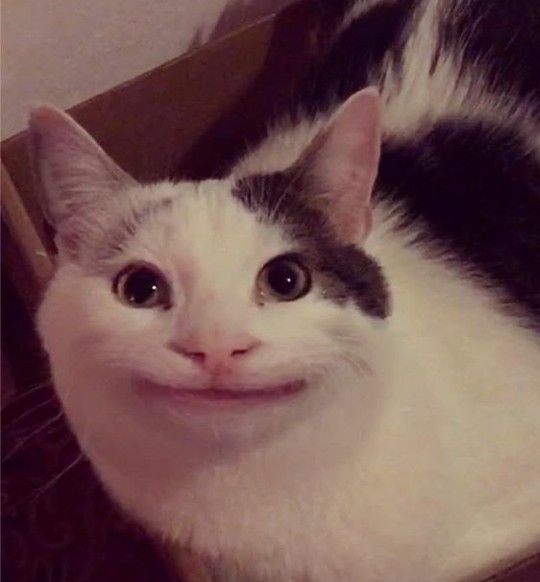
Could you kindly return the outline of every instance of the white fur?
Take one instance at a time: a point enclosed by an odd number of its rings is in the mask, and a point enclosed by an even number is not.
[[[477,288],[471,278],[425,248],[405,244],[414,233],[400,233],[391,227],[399,210],[376,206],[373,230],[364,248],[379,261],[390,284],[393,311],[386,323],[369,318],[351,305],[338,306],[324,299],[317,290],[296,302],[256,307],[252,295],[257,272],[266,261],[292,246],[278,229],[262,225],[230,195],[232,180],[133,187],[126,199],[130,211],[145,199],[173,198],[172,207],[145,222],[119,255],[97,268],[63,259],[39,309],[39,330],[50,357],[55,384],[82,447],[105,484],[124,509],[161,536],[215,559],[233,579],[387,582],[449,582],[478,576],[532,550],[540,535],[540,343],[537,335],[501,310],[496,293]],[[251,382],[279,382],[301,374],[310,379],[309,390],[290,405],[274,405],[251,413],[165,414],[147,408],[133,393],[131,381],[137,374],[163,384],[204,382],[194,365],[167,349],[167,343],[194,325],[248,332],[263,341],[263,349],[244,363],[240,374]],[[443,95],[444,79],[453,78],[452,64],[445,61],[430,82],[414,66],[398,91],[388,76],[383,86],[387,104],[386,131],[400,133],[416,129],[429,112],[430,119],[469,105],[461,87]],[[120,304],[111,293],[111,280],[118,269],[134,258],[158,265],[172,283],[176,305],[169,311],[131,309]],[[284,169],[299,157],[325,120],[276,131],[235,169],[235,176]],[[418,101],[403,98],[399,92],[412,90],[417,78]],[[415,41],[429,50],[421,32]]]
[[[260,264],[285,248],[277,234],[263,229],[222,191],[224,184],[209,183],[190,195],[186,185],[177,211],[157,227],[142,230],[132,246],[137,255],[171,273],[189,257],[208,277],[200,297],[214,296],[208,307],[214,322],[224,319],[263,337],[269,347],[246,373],[274,376],[304,370],[347,353],[334,333],[357,337],[352,356],[369,361],[374,376],[360,375],[345,364],[313,386],[313,395],[292,410],[278,410],[247,418],[210,418],[206,428],[199,419],[160,419],[142,409],[129,393],[126,372],[139,371],[166,384],[193,373],[162,347],[193,314],[189,309],[164,313],[140,312],[119,305],[110,292],[110,279],[85,273],[69,263],[59,269],[40,311],[40,330],[52,363],[55,383],[83,447],[113,495],[131,513],[161,534],[215,557],[222,555],[269,579],[293,579],[291,574],[307,572],[313,580],[453,580],[526,549],[540,534],[540,389],[539,340],[497,309],[495,301],[441,263],[409,248],[388,227],[387,212],[379,208],[367,250],[379,259],[392,286],[393,312],[389,325],[375,326],[353,308],[341,309],[314,297],[289,309],[284,306],[263,318],[260,313],[246,313],[251,280]],[[165,196],[174,186],[159,186]]]

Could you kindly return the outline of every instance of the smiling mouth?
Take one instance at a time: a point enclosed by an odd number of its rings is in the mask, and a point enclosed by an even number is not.
[[[266,388],[254,389],[234,389],[220,388],[194,389],[179,389],[175,390],[178,397],[192,398],[196,399],[212,401],[231,401],[269,400],[280,399],[300,392],[305,386],[303,380]]]
[[[284,400],[302,392],[306,387],[305,381],[299,380],[290,382],[256,389],[239,387],[214,387],[194,389],[145,383],[142,387],[144,396],[151,399],[158,399],[169,405],[180,407],[191,404],[212,405],[244,405],[268,403]]]

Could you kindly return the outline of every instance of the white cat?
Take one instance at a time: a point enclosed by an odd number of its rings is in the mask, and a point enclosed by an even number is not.
[[[519,109],[487,90],[480,76],[459,73],[444,51],[435,59],[434,23],[439,3],[426,3],[414,17],[403,18],[402,31],[365,71],[379,86],[354,93],[348,87],[312,114],[305,103],[296,121],[281,125],[222,180],[138,184],[114,163],[85,132],[63,113],[46,107],[33,111],[30,126],[33,163],[47,216],[57,231],[58,267],[38,313],[38,329],[50,359],[55,386],[80,445],[113,498],[150,531],[202,555],[225,579],[264,580],[444,582],[475,578],[535,549],[540,542],[540,377],[539,304],[535,228],[540,229],[540,198],[535,180],[538,158],[528,101]],[[377,3],[357,3],[345,17],[326,60],[378,8]],[[507,107],[504,125],[486,126]],[[391,57],[399,44],[400,69]]]

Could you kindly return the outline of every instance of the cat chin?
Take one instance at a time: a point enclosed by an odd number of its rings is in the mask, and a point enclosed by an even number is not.
[[[83,449],[98,466],[105,460],[127,469],[127,465],[139,466],[141,454],[156,461],[153,473],[159,473],[159,465],[171,467],[181,459],[185,462],[192,458],[212,464],[238,452],[263,448],[275,440],[285,436],[291,429],[307,420],[326,406],[335,396],[324,382],[299,380],[267,386],[259,385],[254,389],[246,386],[231,388],[224,393],[208,388],[209,393],[200,398],[194,396],[206,388],[192,389],[181,394],[179,389],[126,378],[107,379],[98,374],[77,383],[77,391],[72,390],[77,378],[75,370],[65,370],[65,376],[57,368],[56,383],[59,394]]]

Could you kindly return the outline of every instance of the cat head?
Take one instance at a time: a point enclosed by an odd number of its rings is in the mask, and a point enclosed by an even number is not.
[[[152,439],[176,443],[249,444],[284,430],[331,399],[339,399],[340,381],[344,374],[358,379],[370,375],[371,350],[388,314],[388,293],[381,269],[361,248],[371,228],[371,193],[377,170],[380,146],[380,105],[377,93],[369,88],[347,100],[291,168],[275,174],[238,176],[200,182],[140,184],[116,165],[81,127],[65,114],[47,107],[33,111],[30,123],[31,158],[46,217],[55,229],[59,264],[38,313],[38,328],[50,360],[56,388],[83,447],[93,456],[105,457],[116,447],[121,457],[129,447],[148,448]]]

